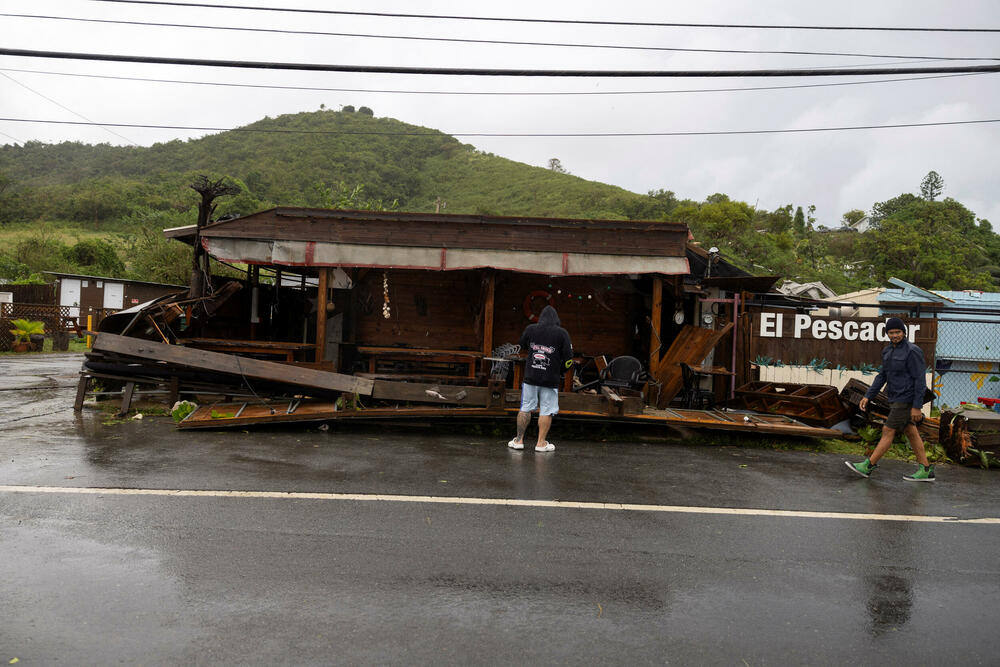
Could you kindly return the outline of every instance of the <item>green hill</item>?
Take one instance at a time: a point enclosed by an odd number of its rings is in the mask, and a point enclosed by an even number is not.
[[[364,106],[359,110],[321,111],[266,118],[242,128],[188,141],[177,140],[148,147],[120,147],[69,142],[0,147],[0,280],[37,278],[42,271],[67,271],[175,283],[186,283],[190,260],[188,248],[162,238],[161,229],[195,223],[198,195],[189,187],[199,175],[228,178],[240,187],[240,194],[219,199],[215,215],[244,214],[276,206],[375,208],[396,206],[402,210],[431,212],[440,199],[448,213],[683,221],[706,247],[717,246],[725,257],[749,271],[784,276],[800,282],[822,280],[839,293],[882,283],[891,275],[935,289],[1000,289],[1000,238],[989,223],[950,197],[939,201],[908,193],[872,205],[870,232],[823,232],[813,228],[812,208],[789,204],[770,212],[716,192],[701,202],[678,199],[666,189],[645,196],[552,169],[535,167],[482,152],[441,132],[375,116]],[[865,211],[845,212],[844,221],[863,219]]]
[[[364,197],[397,203],[403,210],[432,211],[438,197],[447,202],[447,212],[602,218],[661,218],[666,212],[658,200],[604,184],[486,154],[441,132],[359,112],[323,110],[264,119],[239,129],[187,141],[177,140],[148,147],[123,147],[66,142],[52,145],[35,142],[0,148],[0,179],[6,179],[8,195],[0,213],[0,222],[40,220],[68,221],[127,227],[137,211],[188,211],[197,198],[187,186],[198,173],[229,177],[245,188],[244,194],[220,206],[219,212],[247,213],[271,206],[323,206],[322,186],[364,185]]]

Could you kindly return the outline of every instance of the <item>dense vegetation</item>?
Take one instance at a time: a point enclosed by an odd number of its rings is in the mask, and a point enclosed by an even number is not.
[[[266,118],[245,128],[188,141],[173,141],[145,148],[66,143],[0,146],[0,280],[29,280],[48,269],[185,284],[191,258],[187,247],[159,235],[163,228],[194,223],[198,196],[189,186],[200,175],[227,177],[241,193],[219,200],[215,215],[244,214],[275,206],[330,206],[431,211],[442,204],[445,212],[620,219],[674,220],[687,223],[703,246],[717,245],[728,259],[752,272],[778,275],[799,281],[822,280],[838,291],[881,283],[893,275],[929,288],[996,289],[1000,282],[1000,236],[954,199],[937,200],[945,185],[935,173],[922,183],[920,195],[906,194],[872,205],[870,232],[815,230],[810,208],[790,205],[769,212],[716,193],[703,201],[679,200],[668,189],[641,194],[570,175],[555,158],[547,168],[533,167],[482,152],[445,134],[387,118],[375,118],[371,109],[363,107]],[[845,212],[844,223],[865,217],[863,210]]]

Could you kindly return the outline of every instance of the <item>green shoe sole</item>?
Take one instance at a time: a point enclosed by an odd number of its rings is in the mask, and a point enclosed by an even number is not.
[[[845,465],[852,471],[857,474],[865,478],[870,478],[870,472],[866,473],[857,468],[854,464],[849,461],[844,461]]]

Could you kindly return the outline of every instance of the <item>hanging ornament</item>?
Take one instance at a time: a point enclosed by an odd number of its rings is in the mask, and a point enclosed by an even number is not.
[[[384,319],[390,319],[390,308],[389,293],[387,272],[383,271],[383,291],[384,301],[382,311]]]

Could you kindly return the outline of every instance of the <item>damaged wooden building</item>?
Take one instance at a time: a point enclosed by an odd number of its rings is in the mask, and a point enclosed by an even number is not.
[[[91,375],[148,380],[168,378],[174,390],[208,376],[239,377],[254,396],[284,387],[288,405],[268,399],[237,400],[197,411],[180,424],[182,428],[388,416],[503,415],[518,410],[520,367],[516,346],[522,330],[551,304],[574,341],[575,365],[567,374],[560,398],[562,416],[664,423],[809,435],[834,434],[776,415],[735,414],[712,409],[712,397],[728,397],[743,373],[736,357],[739,298],[723,298],[711,284],[731,286],[733,293],[753,288],[753,276],[720,275],[718,258],[691,243],[688,227],[681,223],[280,208],[233,219],[166,230],[166,236],[188,243],[215,259],[246,271],[243,280],[208,280],[216,292],[204,295],[185,294],[116,315],[103,323],[89,365]]]

